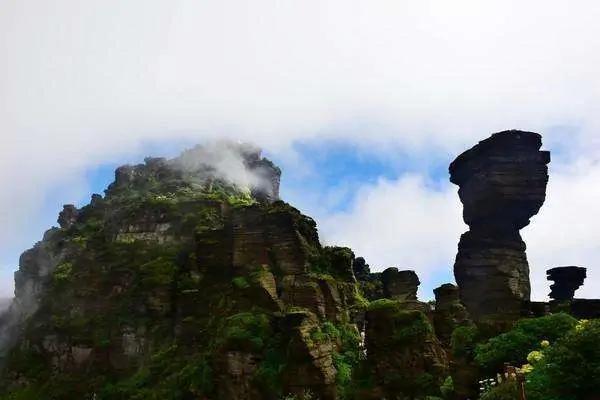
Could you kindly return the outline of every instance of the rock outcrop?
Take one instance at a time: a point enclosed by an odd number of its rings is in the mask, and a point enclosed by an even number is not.
[[[70,204],[63,206],[63,211],[60,212],[57,221],[61,228],[67,228],[75,224],[77,220],[78,214],[78,209],[74,205]]]
[[[528,225],[531,217],[537,213],[544,202],[548,176],[547,164],[551,161],[549,151],[540,151],[542,144],[541,137],[538,133],[512,130],[496,133],[460,155],[449,165],[450,181],[460,187],[458,193],[463,206],[463,218],[469,229],[460,239],[454,269],[455,278],[459,288],[460,299],[474,321],[493,320],[495,324],[511,323],[521,315],[530,296],[529,268],[525,252],[526,247],[518,231]]]
[[[452,334],[457,327],[467,324],[469,320],[465,307],[460,303],[459,296],[458,287],[452,284],[448,283],[442,285],[434,290],[435,299],[434,322],[434,326],[436,334],[440,341],[446,349],[450,349]]]
[[[170,192],[182,189],[203,190],[210,193],[214,193],[226,186],[234,185],[258,201],[269,203],[279,200],[279,193],[281,170],[268,159],[261,157],[261,150],[247,143],[223,140],[204,146],[197,146],[184,152],[173,160],[160,157],[146,157],[144,164],[120,166],[115,172],[115,180],[105,191],[107,195],[116,195],[120,193],[126,193],[134,189],[138,191],[150,191],[154,189],[157,182],[163,183],[161,192]]]
[[[420,285],[420,281],[416,273],[412,270],[398,270],[398,268],[390,267],[383,271],[381,276],[383,287],[383,293],[386,298],[398,300],[417,300],[417,296],[418,286]]]
[[[340,353],[353,349],[357,360],[359,337],[350,315],[361,295],[353,271],[354,254],[347,248],[321,246],[314,221],[278,198],[279,169],[260,156],[260,150],[246,146],[229,144],[212,155],[210,146],[187,152],[175,159],[147,158],[143,165],[119,167],[104,196],[94,195],[90,204],[79,209],[67,205],[58,218],[61,227],[49,230],[42,241],[23,254],[15,277],[16,295],[9,312],[0,317],[0,335],[6,347],[0,390],[41,398],[138,398],[145,393],[157,398],[273,399],[309,391],[320,399],[337,399],[341,374],[347,374],[352,365],[342,364]],[[241,165],[246,176],[225,176],[222,156],[235,167]]]
[[[407,308],[405,302],[385,299],[371,303],[367,315],[366,346],[368,369],[376,388],[363,398],[379,399],[384,398],[421,398],[436,395],[443,378],[448,372],[448,362],[445,351],[435,335],[429,319],[423,312]]]
[[[368,265],[363,257],[356,257],[353,263],[353,268],[354,274],[361,287],[364,296],[370,301],[382,298],[384,297],[382,279],[382,273],[378,272],[371,272],[369,264]]]
[[[586,275],[586,268],[573,266],[566,266],[562,267],[557,267],[547,270],[547,279],[554,282],[550,287],[551,291],[549,297],[553,300],[561,302],[573,300],[575,292],[584,282]]]

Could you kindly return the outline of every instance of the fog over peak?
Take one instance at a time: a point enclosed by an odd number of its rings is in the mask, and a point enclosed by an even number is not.
[[[553,152],[547,202],[524,233],[535,281],[543,283],[536,296],[547,290],[543,269],[561,264],[593,267],[600,257],[594,238],[599,235],[600,192],[596,190],[600,155],[600,117],[596,106],[600,101],[600,36],[600,3],[593,1],[441,1],[346,0],[283,2],[273,0],[201,2],[183,0],[81,1],[3,0],[0,15],[0,132],[0,184],[3,189],[0,199],[0,241],[3,252],[16,252],[15,232],[36,236],[30,221],[38,220],[50,193],[58,193],[63,202],[89,195],[84,173],[96,165],[116,162],[145,153],[146,146],[181,141],[202,143],[216,138],[250,141],[283,158],[302,157],[290,150],[297,143],[326,143],[340,139],[395,163],[406,153],[423,165],[414,175],[361,184],[351,189],[360,194],[346,211],[326,210],[319,201],[330,193],[299,193],[296,199],[317,215],[328,241],[350,243],[373,265],[408,262],[425,274],[451,265],[463,222],[455,217],[458,199],[451,185],[429,185],[428,166],[463,150],[496,131],[514,128],[543,133],[545,148]],[[380,231],[395,233],[383,252],[372,239]],[[432,223],[421,231],[417,248],[408,223]],[[392,212],[373,209],[365,196],[377,203],[403,205]],[[335,227],[354,226],[368,216],[378,224],[364,223],[364,233]],[[580,292],[589,291],[600,278],[592,269]],[[296,159],[294,166],[310,169],[310,163]],[[421,248],[436,249],[423,255]],[[347,225],[331,223],[342,218]]]

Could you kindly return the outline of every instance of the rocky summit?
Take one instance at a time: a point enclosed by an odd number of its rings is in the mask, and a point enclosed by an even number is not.
[[[224,140],[191,149],[172,159],[148,157],[142,164],[120,166],[103,194],[92,194],[89,204],[80,208],[66,204],[58,214],[57,225],[44,233],[42,240],[21,254],[15,278],[15,297],[0,315],[0,399],[132,400],[285,400],[476,399],[485,363],[475,349],[493,335],[509,330],[522,315],[526,321],[561,310],[581,318],[600,318],[600,300],[572,299],[585,277],[585,268],[565,267],[549,270],[554,301],[530,303],[529,267],[519,232],[544,203],[549,153],[541,150],[541,136],[532,132],[510,131],[496,133],[456,158],[450,167],[451,182],[457,184],[469,231],[461,236],[454,266],[456,285],[447,282],[434,290],[435,301],[425,302],[418,299],[418,268],[392,267],[373,273],[367,261],[346,247],[322,246],[315,221],[279,198],[281,171],[256,146]]]

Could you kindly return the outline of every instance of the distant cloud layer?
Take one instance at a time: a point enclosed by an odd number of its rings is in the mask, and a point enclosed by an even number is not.
[[[600,51],[600,3],[593,1],[396,1],[392,0],[220,1],[82,1],[3,0],[0,15],[0,128],[2,141],[0,163],[0,240],[2,252],[12,251],[16,238],[38,216],[47,193],[59,191],[65,202],[87,191],[82,172],[91,166],[140,153],[146,144],[175,140],[197,141],[224,136],[252,140],[279,154],[290,154],[291,144],[333,138],[348,140],[388,158],[393,152],[431,157],[459,152],[494,131],[515,128],[544,132],[545,148],[555,151],[547,204],[524,232],[535,277],[542,280],[545,267],[573,263],[590,267],[590,277],[581,292],[592,293],[600,278],[593,270],[600,259],[596,238],[600,237],[600,192],[596,187],[600,172],[597,162],[600,151]],[[412,263],[431,273],[450,257],[462,228],[455,189],[448,185],[436,188],[427,187],[428,174],[424,173],[364,186],[350,211],[324,217],[323,224],[331,238],[360,247],[379,263]],[[361,233],[350,228],[360,223],[367,231]],[[538,287],[533,293],[543,296],[547,290]]]

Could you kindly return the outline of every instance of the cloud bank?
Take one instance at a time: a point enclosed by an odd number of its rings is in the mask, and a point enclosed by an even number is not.
[[[274,153],[285,154],[293,143],[343,139],[391,158],[396,151],[424,157],[423,165],[468,147],[494,131],[516,128],[543,132],[546,149],[556,150],[547,203],[525,233],[534,274],[558,263],[577,264],[593,268],[600,255],[593,238],[598,237],[599,195],[594,183],[599,174],[596,162],[600,153],[600,116],[595,109],[600,100],[599,3],[594,1],[441,1],[345,0],[282,2],[273,0],[200,2],[180,0],[85,1],[66,0],[53,4],[40,0],[3,0],[0,18],[0,133],[0,174],[1,196],[0,235],[3,252],[13,248],[15,234],[37,217],[49,192],[64,189],[79,193],[85,190],[78,186],[85,168],[140,153],[147,144],[177,140],[198,141],[225,136],[257,142]],[[456,218],[459,207],[451,186],[427,187],[427,173],[367,185],[360,190],[351,213],[334,215],[323,225],[347,227],[344,234],[327,227],[331,238],[363,248],[378,263],[406,263],[429,272],[451,263],[462,222]],[[356,223],[372,229],[371,235],[356,233]],[[582,290],[589,293],[600,280],[593,277]],[[379,210],[392,208],[376,223]]]

